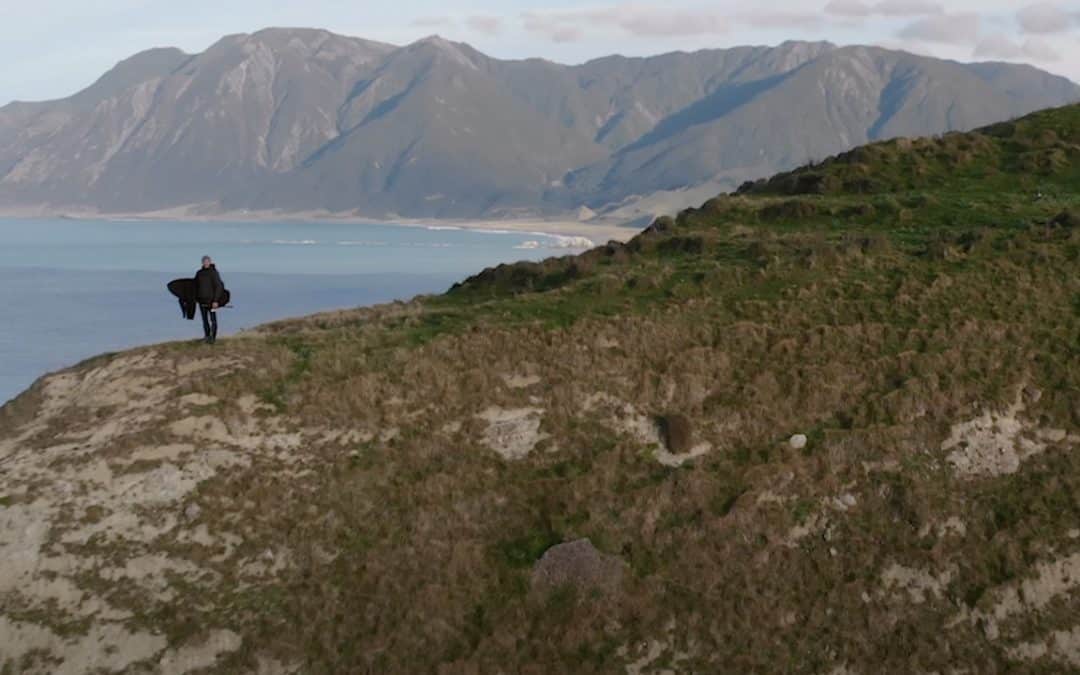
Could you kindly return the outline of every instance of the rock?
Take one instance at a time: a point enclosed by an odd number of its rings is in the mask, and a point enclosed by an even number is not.
[[[795,434],[790,437],[789,441],[789,445],[792,449],[799,450],[805,448],[808,442],[807,436],[803,434]]]
[[[532,584],[535,589],[548,590],[570,584],[582,590],[599,590],[607,592],[615,590],[621,582],[625,564],[616,557],[603,554],[594,547],[588,538],[554,546],[547,551],[535,565],[532,574]]]
[[[192,501],[184,510],[184,517],[189,521],[197,520],[201,514],[201,507],[196,503]]]

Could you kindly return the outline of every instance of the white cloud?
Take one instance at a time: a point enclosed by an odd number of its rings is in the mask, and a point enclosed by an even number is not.
[[[946,13],[941,3],[924,0],[884,0],[876,4],[875,8],[878,14],[886,16],[907,17],[914,16],[937,15]]]
[[[825,8],[827,14],[851,17],[889,16],[894,17],[911,17],[944,14],[944,7],[939,3],[926,0],[884,0],[874,3],[868,3],[861,0],[831,0]]]
[[[412,26],[424,28],[448,28],[456,26],[456,22],[453,18],[446,16],[426,16],[414,19],[411,23]]]
[[[1075,16],[1066,11],[1058,5],[1050,3],[1039,3],[1022,8],[1017,14],[1017,20],[1022,29],[1027,33],[1046,34],[1065,32],[1071,29],[1076,21]]]
[[[502,18],[494,15],[475,15],[467,18],[466,23],[469,28],[475,32],[493,36],[499,35],[503,32],[504,24]]]
[[[584,38],[584,31],[572,21],[564,20],[545,14],[533,13],[527,13],[522,16],[525,30],[542,35],[551,41],[557,43],[577,42]]]
[[[738,15],[738,22],[755,28],[804,28],[810,26],[817,26],[821,24],[824,18],[820,13],[812,12],[788,11],[778,10],[780,11],[756,11]]]
[[[1034,60],[1044,62],[1044,63],[1061,61],[1063,57],[1061,53],[1054,47],[1046,42],[1032,39],[1028,39],[1023,46],[1025,55]]]
[[[1046,63],[1060,61],[1062,56],[1053,46],[1042,40],[1029,39],[1021,44],[1003,34],[995,34],[980,41],[976,47],[974,53],[975,58],[986,59],[1023,60],[1032,60]]]
[[[933,43],[952,44],[971,44],[978,40],[981,19],[979,15],[974,13],[961,13],[926,17],[910,24],[901,30],[899,34],[901,38]]]
[[[852,17],[864,17],[872,15],[874,11],[872,7],[861,0],[832,0],[825,6],[825,12],[829,14]]]
[[[728,22],[723,13],[717,10],[693,8],[675,8],[659,5],[629,3],[625,4],[568,10],[535,11],[525,12],[522,16],[526,30],[543,35],[554,42],[567,42],[579,40],[584,37],[586,26],[606,30],[612,30],[636,36],[651,37],[662,37],[719,34],[727,30]]]

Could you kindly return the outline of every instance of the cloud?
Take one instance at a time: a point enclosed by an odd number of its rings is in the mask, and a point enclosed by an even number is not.
[[[850,17],[868,17],[875,16],[908,17],[939,15],[944,13],[944,7],[939,3],[926,0],[884,0],[874,3],[868,3],[861,0],[831,0],[824,9],[827,14]]]
[[[418,17],[411,22],[412,26],[424,28],[446,28],[456,26],[456,22],[452,17],[446,16],[428,16],[424,17]]]
[[[984,39],[975,47],[974,57],[984,59],[1004,59],[1008,60],[1027,59],[1044,62],[1053,62],[1060,61],[1063,56],[1045,41],[1029,39],[1020,45],[1004,34],[995,34]]]
[[[1044,2],[1027,6],[1017,13],[1017,21],[1024,32],[1038,34],[1048,34],[1069,31],[1076,19],[1058,5]]]
[[[1062,55],[1052,46],[1044,41],[1031,39],[1028,39],[1023,46],[1024,53],[1027,57],[1037,61],[1046,62],[1056,62],[1062,60]]]
[[[659,5],[630,3],[581,9],[525,12],[522,16],[526,30],[543,35],[555,42],[571,42],[583,39],[586,27],[615,31],[643,37],[663,37],[720,34],[728,29],[728,21],[719,10],[688,8],[675,8]]]
[[[872,15],[874,11],[872,7],[861,0],[832,0],[825,6],[825,12],[829,14],[852,17],[864,17]]]
[[[971,44],[978,40],[980,24],[980,16],[973,13],[961,13],[926,17],[910,24],[900,31],[898,37],[925,42],[948,44]]]
[[[571,21],[565,20],[546,14],[528,12],[523,15],[523,24],[527,31],[543,35],[553,42],[562,43],[577,42],[584,38],[584,31]]]
[[[738,22],[756,28],[783,28],[817,26],[823,22],[823,17],[818,13],[791,11],[755,11],[739,15]]]
[[[475,32],[493,36],[501,34],[503,30],[503,19],[497,16],[491,15],[474,15],[466,18],[466,25]]]
[[[876,12],[882,16],[907,17],[933,15],[940,15],[945,13],[944,8],[940,3],[923,0],[883,0],[875,6]]]

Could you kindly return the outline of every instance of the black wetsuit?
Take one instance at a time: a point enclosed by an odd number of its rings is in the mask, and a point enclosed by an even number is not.
[[[224,286],[220,276],[215,266],[211,264],[208,268],[200,268],[195,275],[196,293],[196,299],[199,305],[204,329],[205,338],[207,342],[213,343],[216,339],[218,329],[217,314],[212,308],[213,303],[221,303],[224,295]]]

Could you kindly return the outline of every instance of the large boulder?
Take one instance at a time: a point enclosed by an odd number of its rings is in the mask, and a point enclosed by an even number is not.
[[[625,564],[617,557],[605,555],[595,548],[589,539],[585,538],[557,545],[547,550],[534,567],[532,574],[532,585],[535,590],[549,590],[566,586],[573,586],[581,590],[596,590],[607,592],[615,590],[621,582]]]

